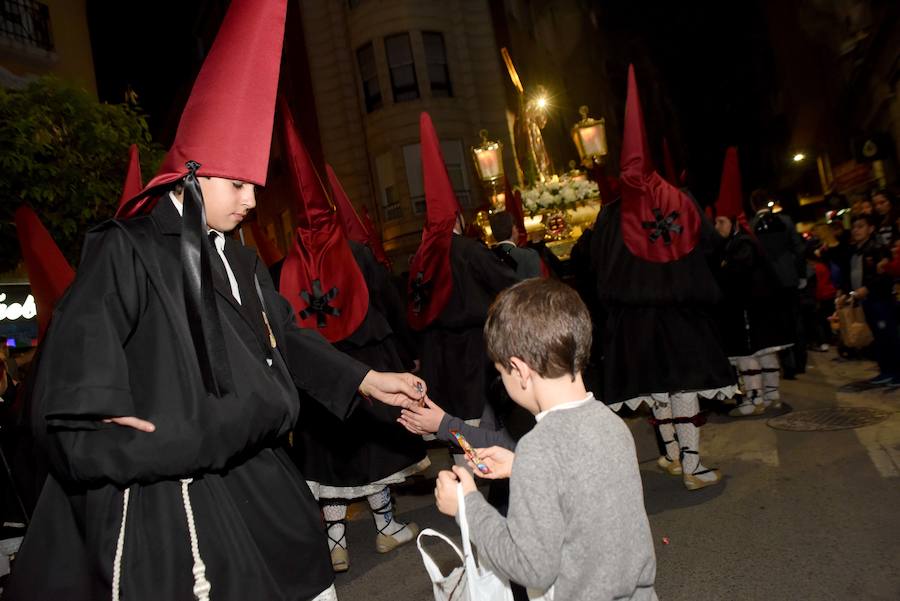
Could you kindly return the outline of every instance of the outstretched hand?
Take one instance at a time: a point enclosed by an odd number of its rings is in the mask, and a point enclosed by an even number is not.
[[[103,419],[103,423],[112,423],[120,426],[129,427],[144,432],[151,433],[155,431],[155,425],[148,421],[132,416],[128,416],[126,417],[119,417]]]
[[[410,409],[409,408],[420,406],[427,390],[425,383],[422,379],[408,373],[381,372],[370,370],[366,375],[359,387],[359,391],[363,396],[370,397],[389,405]]]
[[[426,395],[423,400],[425,405],[403,409],[400,417],[397,421],[412,433],[417,435],[432,434],[438,431],[445,412]]]
[[[489,472],[485,474],[481,472],[477,468],[468,458],[467,462],[474,474],[481,478],[488,479],[503,479],[511,476],[513,462],[516,455],[513,452],[503,447],[497,446],[494,446],[482,449],[475,449],[475,452],[484,465],[488,466]]]

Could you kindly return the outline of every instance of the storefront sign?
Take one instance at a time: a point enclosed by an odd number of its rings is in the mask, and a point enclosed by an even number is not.
[[[10,347],[25,347],[34,345],[38,331],[36,303],[29,284],[0,284],[0,340],[5,340]]]
[[[23,302],[11,302],[7,304],[7,293],[0,293],[0,321],[8,320],[9,321],[16,321],[20,319],[30,319],[35,318],[37,314],[36,307],[33,295],[29,294]]]

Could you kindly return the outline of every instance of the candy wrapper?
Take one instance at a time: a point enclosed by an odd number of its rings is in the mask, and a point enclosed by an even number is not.
[[[450,430],[451,435],[455,438],[457,442],[464,452],[466,456],[476,467],[482,474],[486,474],[490,473],[490,469],[483,462],[478,456],[474,449],[460,432],[455,430]]]

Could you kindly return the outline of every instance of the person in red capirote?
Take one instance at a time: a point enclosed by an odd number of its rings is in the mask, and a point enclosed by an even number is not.
[[[42,345],[31,402],[35,433],[49,458],[50,470],[3,598],[17,601],[122,599],[137,600],[331,600],[336,598],[325,532],[318,507],[302,475],[282,448],[299,415],[298,388],[342,419],[365,401],[410,407],[425,395],[425,382],[409,374],[379,373],[333,348],[319,333],[297,327],[290,303],[276,292],[257,254],[228,236],[256,205],[255,186],[265,185],[287,0],[234,0],[197,78],[174,141],[159,172],[138,195],[119,208],[123,218],[106,222],[88,233],[76,279],[58,305]]]
[[[644,402],[651,408],[664,448],[657,465],[668,474],[680,477],[686,489],[697,490],[721,482],[720,470],[704,466],[700,458],[700,428],[705,421],[699,406],[699,398],[731,399],[737,392],[734,374],[720,339],[712,310],[722,295],[707,262],[705,247],[715,233],[711,225],[704,222],[696,203],[684,191],[665,181],[653,167],[633,67],[629,67],[620,174],[620,197],[600,212],[591,237],[591,259],[596,271],[597,298],[606,311],[603,369],[603,401],[617,411],[623,406],[635,409]]]
[[[403,313],[403,302],[387,278],[387,272],[366,246],[346,239],[336,207],[349,205],[349,199],[337,200],[343,191],[336,177],[322,178],[301,138],[286,100],[279,107],[284,155],[288,160],[296,228],[279,277],[279,291],[291,304],[299,325],[317,331],[348,356],[384,371],[402,371],[411,367],[400,358],[398,330],[405,326],[405,319],[390,319]],[[422,438],[408,434],[398,422],[400,409],[380,403],[363,403],[346,419],[340,419],[317,402],[307,402],[301,394],[303,419],[296,427],[290,452],[323,509],[333,570],[344,572],[350,567],[346,530],[347,501],[365,496],[374,519],[376,551],[383,554],[416,539],[418,525],[396,520],[389,484],[401,483],[409,476],[428,468],[429,462]]]
[[[740,378],[742,394],[737,406],[728,413],[733,417],[743,417],[762,414],[769,405],[780,406],[780,369],[777,352],[791,346],[792,342],[785,332],[789,332],[790,320],[775,272],[758,242],[750,232],[744,208],[737,148],[732,146],[726,152],[718,200],[712,208],[719,239],[716,248],[713,272],[724,296],[715,310],[725,349]]]

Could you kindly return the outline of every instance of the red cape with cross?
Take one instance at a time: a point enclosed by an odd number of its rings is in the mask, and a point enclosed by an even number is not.
[[[661,263],[676,261],[689,254],[698,243],[701,218],[692,200],[678,188],[664,179],[652,165],[633,66],[628,67],[628,92],[626,104],[620,177],[621,195],[621,230],[624,243],[632,254],[646,261]]]
[[[283,265],[280,280],[280,292],[292,304],[299,326],[317,330],[332,343],[347,338],[361,325],[367,314],[369,303],[368,287],[346,239],[334,206],[327,193],[328,188],[317,172],[310,156],[297,133],[289,107],[282,97],[279,105],[285,151],[290,168],[291,185],[294,195],[295,235]]]

